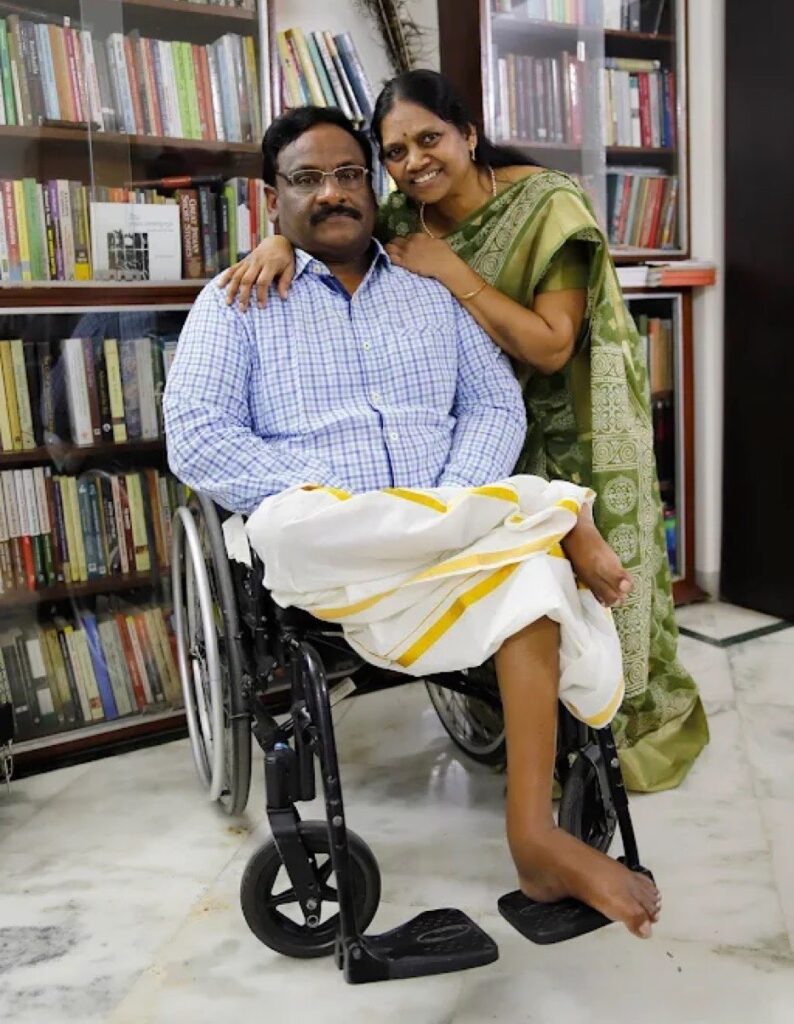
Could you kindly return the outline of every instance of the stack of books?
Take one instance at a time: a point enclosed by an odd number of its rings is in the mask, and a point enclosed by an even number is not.
[[[352,120],[359,123],[368,123],[374,110],[374,95],[351,36],[346,32],[334,36],[329,31],[316,31],[305,33],[299,28],[292,28],[277,33],[277,45],[281,69],[283,107],[287,109],[303,105],[332,106],[340,109]]]
[[[10,691],[19,741],[87,724],[109,721],[134,713],[178,707],[183,703],[177,668],[171,608],[154,605],[128,606],[115,611],[106,610],[97,615],[79,608],[70,619],[55,616],[51,624],[9,628],[0,633],[0,692]]]
[[[163,436],[162,396],[167,375],[176,350],[177,336],[152,334],[137,338],[91,337],[71,337],[59,342],[48,339],[0,339],[0,450],[9,452],[30,450],[63,441],[79,446],[154,440]]]
[[[162,205],[178,205],[179,215],[174,214],[172,238],[164,240],[174,255],[172,278],[201,279],[211,277],[256,246],[268,231],[264,184],[258,179],[237,177],[226,180],[216,175],[136,181],[124,188],[92,187],[63,179],[38,182],[32,178],[0,180],[0,281],[87,281],[94,278],[96,267],[107,267],[107,236],[141,230],[130,225],[146,223],[146,209]],[[147,265],[119,271],[118,280],[148,280],[151,275]],[[94,219],[101,221],[101,230],[92,249]]]
[[[169,569],[172,514],[186,496],[185,489],[170,476],[151,467],[122,474],[95,470],[77,477],[53,474],[49,467],[0,471],[0,593],[35,591],[65,583],[79,583]]]
[[[586,88],[587,67],[573,53],[563,52],[553,57],[534,57],[510,53],[497,58],[498,88],[496,110],[497,136],[506,141],[519,141],[581,145],[583,137],[582,110],[582,97]]]
[[[63,18],[63,24],[27,21],[14,14],[0,20],[0,124],[27,126],[47,124],[91,125],[95,131],[178,138],[259,143],[262,131],[256,58],[253,37],[229,33],[206,45],[142,37],[139,32],[112,33],[104,40],[94,37],[88,29],[72,26],[69,18]]]
[[[716,270],[715,265],[707,261],[692,259],[688,259],[666,263],[649,263],[647,275],[647,284],[651,286],[671,287],[680,286],[706,286],[713,285],[716,281]]]
[[[658,60],[615,58],[607,57],[602,70],[603,145],[610,146],[656,148],[673,148],[676,143],[676,114],[675,77],[673,72],[662,68]]]
[[[659,168],[626,167],[607,169],[607,226],[610,245],[646,249],[671,249],[677,246],[678,198],[678,177],[667,175]]]

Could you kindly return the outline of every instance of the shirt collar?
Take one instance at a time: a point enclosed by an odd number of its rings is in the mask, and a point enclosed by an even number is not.
[[[306,271],[321,275],[331,275],[331,271],[325,263],[315,258],[305,251],[295,246],[295,260],[296,268],[294,277],[295,281]],[[370,274],[375,266],[391,267],[392,263],[384,247],[377,239],[373,238],[374,254],[366,276]]]

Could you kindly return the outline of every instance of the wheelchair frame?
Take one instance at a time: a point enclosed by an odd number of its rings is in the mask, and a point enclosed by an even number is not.
[[[288,955],[307,957],[333,953],[348,982],[356,983],[446,972],[487,964],[498,958],[496,943],[460,910],[429,910],[384,935],[364,935],[376,910],[381,888],[377,862],[366,844],[346,826],[328,683],[354,676],[357,694],[412,682],[404,674],[377,669],[361,661],[344,642],[342,633],[296,609],[279,609],[262,585],[263,567],[254,556],[251,567],[228,560],[217,510],[209,499],[196,494],[174,514],[172,572],[178,660],[193,755],[199,777],[210,797],[232,815],[241,812],[247,803],[251,765],[251,733],[263,750],[267,811],[273,838],[253,855],[243,876],[241,899],[246,920],[260,941]],[[619,824],[627,867],[642,871],[611,729],[592,730],[576,720],[561,706],[556,771],[562,789],[559,824],[605,853]],[[558,941],[610,923],[593,909],[577,903],[573,916],[548,913],[558,905],[534,904],[544,913],[533,941]],[[499,694],[469,681],[463,673],[450,673],[428,681],[500,709]],[[319,765],[327,820],[321,824],[302,822],[295,804],[316,797],[315,759]],[[287,898],[264,891],[280,860],[292,884]],[[276,912],[277,901],[298,903],[305,925],[292,924]],[[323,924],[319,916],[323,899],[335,894],[339,918]],[[517,893],[500,899],[500,911],[512,922],[509,900],[525,899]],[[330,855],[322,873],[318,867],[317,854]],[[331,869],[337,882],[335,892],[326,885]],[[278,680],[281,703],[272,699]],[[289,711],[285,721],[275,719],[279,712]]]

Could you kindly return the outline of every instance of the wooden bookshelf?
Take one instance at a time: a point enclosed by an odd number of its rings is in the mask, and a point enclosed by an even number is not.
[[[0,452],[0,469],[45,463],[51,461],[68,464],[90,460],[100,460],[111,461],[116,458],[133,456],[139,458],[164,455],[165,443],[161,437],[157,439],[84,446],[69,444],[60,444],[13,452]]]
[[[188,150],[211,154],[219,153],[234,156],[250,156],[260,159],[261,149],[260,144],[219,140],[209,140],[164,136],[134,135],[123,133],[92,131],[79,125],[66,127],[43,126],[39,127],[23,126],[0,126],[0,142],[41,143],[70,143],[84,147],[88,145],[124,147],[133,150],[172,150],[181,152]]]
[[[0,610],[41,605],[67,600],[78,600],[103,594],[118,593],[141,588],[150,588],[160,579],[171,571],[166,569],[156,572],[108,576],[98,579],[75,583],[63,583],[33,591],[23,590],[14,590],[0,595]]]
[[[129,80],[133,114],[122,109],[118,83],[99,82],[102,115],[111,131],[99,131],[78,120],[79,97],[85,119],[92,108],[86,69],[89,51],[80,49],[83,76],[71,75],[67,85],[56,80],[57,103],[38,94],[33,64],[23,66],[29,102],[22,95],[22,113],[15,124],[0,125],[0,180],[34,179],[40,202],[45,200],[43,183],[54,179],[72,181],[79,189],[80,216],[90,217],[89,201],[119,201],[119,195],[91,190],[128,188],[127,182],[187,176],[214,177],[221,181],[209,184],[214,223],[218,223],[217,252],[221,251],[221,222],[243,203],[261,202],[261,193],[246,190],[242,179],[259,179],[261,168],[261,127],[249,98],[255,91],[264,124],[269,114],[270,54],[259,52],[261,39],[267,39],[267,27],[260,24],[260,14],[266,18],[268,5],[258,4],[256,11],[184,0],[104,0],[87,8],[78,0],[37,0],[33,9],[16,0],[3,0],[0,17],[18,16],[19,28],[38,50],[39,40],[24,27],[30,21],[51,23],[50,44],[68,52],[73,45],[65,30],[91,31],[95,60],[100,49],[111,77],[118,69],[108,54],[107,40],[114,33],[122,34],[122,61],[130,64]],[[0,560],[5,590],[0,596],[0,649],[21,651],[29,642],[41,644],[45,665],[49,664],[41,629],[64,623],[88,635],[85,614],[103,616],[118,606],[135,620],[144,657],[137,667],[149,680],[128,696],[137,713],[114,718],[102,693],[104,719],[58,732],[43,731],[28,718],[26,738],[19,738],[13,753],[21,774],[112,752],[136,744],[185,735],[185,717],[179,706],[173,676],[169,685],[162,673],[168,660],[162,644],[169,645],[155,619],[143,626],[142,608],[168,605],[171,569],[159,570],[157,552],[167,541],[166,513],[158,497],[160,482],[140,474],[144,511],[157,510],[145,523],[153,571],[118,574],[119,556],[114,554],[113,572],[81,583],[53,583],[58,566],[45,561],[48,549],[54,560],[72,552],[67,529],[81,530],[90,562],[89,545],[105,544],[104,559],[110,567],[111,522],[114,512],[104,480],[153,468],[160,474],[166,472],[164,439],[155,439],[79,446],[66,441],[22,451],[0,451],[1,498],[4,502],[9,480],[13,480],[18,533],[12,534],[0,554],[13,559],[11,583],[7,561]],[[224,264],[213,266],[207,255],[207,234],[199,224],[202,277],[164,281],[42,280],[0,280],[0,339],[22,339],[36,360],[25,365],[32,414],[37,416],[31,373],[44,385],[38,345],[47,345],[54,365],[62,356],[62,340],[69,337],[101,336],[103,319],[114,326],[103,336],[117,338],[174,337],[201,288]],[[79,496],[79,508],[66,512],[66,490],[47,484],[47,496],[25,506],[21,478],[40,481],[47,467],[55,478],[75,477],[96,483]],[[113,641],[103,654],[108,672],[112,672],[111,646],[124,661],[136,643],[134,635],[102,630]],[[28,552],[32,553],[36,578],[52,583],[34,590],[11,588],[32,572]],[[53,265],[52,231],[47,234],[42,226],[45,277]],[[74,122],[39,123],[43,111],[54,108]],[[257,89],[244,93],[239,82],[249,82],[252,47],[258,79]],[[19,667],[29,703],[38,699],[31,677]],[[240,234],[230,258],[250,246],[251,238]],[[95,649],[81,670],[98,675]],[[44,529],[36,529],[52,496],[58,496],[59,506],[50,504]],[[12,194],[16,217],[30,216],[30,206],[20,212],[18,195]],[[172,702],[167,710],[157,698],[159,688]],[[139,548],[141,527],[126,543]],[[67,673],[76,687],[79,674],[72,664]],[[64,375],[63,391],[57,401],[65,401],[70,384]],[[57,704],[56,682],[50,672],[49,688]],[[4,400],[6,382],[0,369],[0,400]],[[184,63],[178,62],[177,44],[191,44],[182,51]],[[230,195],[223,192],[227,180],[234,179]],[[18,376],[12,379],[17,392],[24,387]],[[67,668],[72,656],[61,646]],[[105,366],[102,347],[94,355]],[[187,235],[180,230],[177,252]],[[0,196],[0,216],[8,199]],[[186,133],[201,134],[202,138],[179,137]],[[155,75],[175,74],[171,82]],[[132,317],[126,333],[120,323]],[[145,393],[157,395],[158,377],[153,388]],[[230,245],[235,235],[229,230],[225,236]],[[152,346],[153,359],[158,359],[160,349]],[[72,224],[77,245],[78,222]],[[132,548],[128,548],[129,564],[133,566]],[[158,50],[145,40],[158,40]],[[80,333],[90,323],[91,335]],[[82,353],[90,363],[90,347]],[[167,368],[163,361],[160,387]],[[109,389],[97,379],[96,387]]]

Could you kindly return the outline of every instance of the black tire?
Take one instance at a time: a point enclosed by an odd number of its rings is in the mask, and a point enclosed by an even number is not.
[[[251,730],[242,688],[243,654],[240,644],[240,629],[237,611],[237,603],[218,514],[213,504],[205,498],[192,495],[188,504],[195,517],[207,563],[209,579],[215,605],[222,613],[222,629],[218,630],[219,651],[223,675],[225,736],[226,785],[218,801],[229,815],[239,815],[246,806],[250,789],[251,767]]]
[[[293,904],[301,915],[296,897],[289,899],[292,889],[274,895],[273,888],[283,863],[272,838],[254,853],[246,866],[241,882],[241,904],[244,917],[250,929],[263,944],[286,956],[304,959],[326,956],[333,954],[338,926],[338,912],[322,921],[318,927],[310,928],[304,923],[298,923],[279,911],[276,906]],[[378,865],[368,845],[349,829],[347,833],[350,853],[356,920],[359,931],[363,933],[372,921],[380,902],[381,880]],[[329,871],[323,879],[329,894],[323,904],[335,904],[336,890],[326,886],[330,873],[330,846],[326,822],[300,822],[298,827],[302,840],[316,872]],[[328,859],[318,865],[318,857]],[[273,898],[281,898],[281,903],[275,904]]]
[[[608,851],[616,830],[616,816],[611,807],[611,801],[605,801],[602,789],[602,781],[598,771],[587,757],[578,756],[563,785],[558,814],[558,823],[560,827],[593,848],[604,853]]]
[[[430,699],[442,725],[456,746],[472,761],[491,768],[504,769],[507,760],[503,718],[500,704],[498,711],[489,703],[445,688],[428,681],[426,686]],[[479,681],[498,695],[498,688],[493,675],[483,668],[467,670],[467,682]]]

